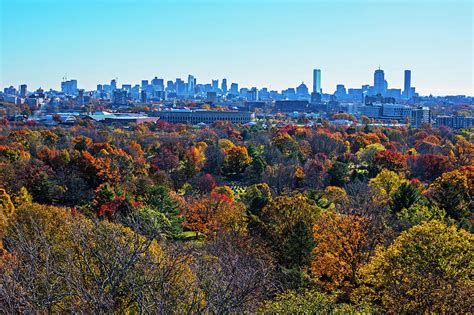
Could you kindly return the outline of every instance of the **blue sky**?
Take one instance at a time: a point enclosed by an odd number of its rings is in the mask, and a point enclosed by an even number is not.
[[[384,70],[390,87],[403,87],[403,69],[412,69],[412,84],[423,94],[473,94],[473,5],[471,0],[419,1],[367,0],[300,1],[242,0],[133,1],[129,0],[0,0],[1,37],[0,44],[0,83],[2,87],[27,83],[30,88],[58,88],[64,75],[78,80],[79,87],[89,89],[118,76],[118,83],[135,83],[158,76],[166,79],[185,78],[190,73],[197,77],[198,83],[226,77],[229,82],[239,82],[241,87],[264,86],[278,90],[299,85],[303,80],[310,88],[312,68],[321,68],[323,92],[333,93],[337,84],[355,87],[373,83],[373,71],[380,65]]]

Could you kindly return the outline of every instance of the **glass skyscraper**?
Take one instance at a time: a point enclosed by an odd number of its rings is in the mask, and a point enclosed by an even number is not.
[[[321,70],[319,69],[314,69],[313,72],[313,92],[321,94]]]
[[[409,99],[411,98],[411,70],[405,70],[404,75],[404,93],[403,91],[404,98]]]

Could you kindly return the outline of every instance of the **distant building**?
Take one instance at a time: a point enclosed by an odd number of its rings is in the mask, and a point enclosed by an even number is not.
[[[147,101],[147,95],[146,90],[142,89],[140,93],[140,100],[142,103],[146,103]]]
[[[126,105],[127,103],[127,91],[119,90],[114,90],[112,93],[112,104],[115,105]]]
[[[178,96],[182,96],[186,94],[186,87],[184,81],[179,78],[176,79],[175,88],[176,93]]]
[[[99,112],[95,112],[86,116],[88,118],[98,122],[102,122],[108,124],[127,124],[132,123],[139,124],[147,122],[155,122],[160,119],[157,117],[151,117],[142,114],[122,113]]]
[[[221,87],[222,93],[223,95],[227,94],[228,89],[227,88],[227,80],[225,77],[222,81],[222,83]]]
[[[84,89],[79,89],[78,92],[77,101],[77,105],[80,106],[84,105]]]
[[[309,110],[309,102],[306,100],[282,100],[278,101],[275,101],[274,112],[292,112],[296,111],[301,112],[305,112]]]
[[[363,94],[362,89],[349,88],[348,91],[348,98],[355,101],[359,101],[363,102]]]
[[[27,96],[27,86],[26,84],[22,84],[21,86],[20,84],[19,92],[19,96],[24,98],[25,97]]]
[[[321,88],[321,70],[319,69],[314,69],[313,72],[313,93],[317,93],[321,94],[322,93]]]
[[[312,92],[311,95],[311,103],[321,103],[322,99],[322,95],[320,93]]]
[[[229,93],[233,95],[238,96],[239,94],[238,89],[239,91],[238,86],[238,84],[236,83],[232,83],[230,89]]]
[[[307,86],[306,86],[303,81],[296,89],[296,93],[298,98],[301,99],[308,99],[309,97],[309,91]]]
[[[167,92],[175,92],[176,90],[174,82],[172,80],[168,80],[170,81],[167,81]]]
[[[386,92],[386,96],[389,97],[393,98],[397,100],[401,99],[402,98],[402,94],[401,89],[388,89]]]
[[[334,94],[336,96],[337,100],[342,100],[346,99],[347,94],[345,86],[341,84],[339,84],[336,86],[336,90]]]
[[[219,81],[217,80],[212,80],[212,91],[214,92],[218,92],[219,88],[218,85],[219,87]]]
[[[208,102],[215,102],[217,99],[217,93],[213,91],[209,91],[208,93],[207,91],[207,96],[206,98]]]
[[[404,73],[404,85],[403,98],[405,99],[409,99],[412,97],[411,94],[411,70],[405,70]]]
[[[190,96],[194,96],[195,92],[195,79],[193,75],[188,75],[188,86],[187,84],[188,89],[188,93]]]
[[[131,92],[132,86],[131,84],[122,84],[122,90],[124,90],[128,92],[129,93]]]
[[[374,75],[374,90],[373,94],[375,95],[379,94],[383,96],[385,95],[386,87],[386,82],[384,76],[384,71],[379,68],[378,70],[375,70]]]
[[[454,129],[473,128],[474,126],[474,117],[472,116],[466,116],[468,117],[460,116],[436,116],[435,120],[437,127],[444,126]]]
[[[357,111],[360,116],[364,115],[372,119],[390,121],[395,120],[399,122],[403,123],[409,119],[411,126],[418,127],[425,123],[431,123],[431,113],[428,107],[411,107],[406,105],[398,104],[375,104],[373,105],[362,105],[357,107]]]
[[[31,108],[37,108],[39,105],[39,99],[35,97],[29,97],[25,99],[25,103]]]
[[[246,97],[248,101],[257,101],[258,97],[258,91],[256,87],[252,87],[247,93],[247,97]]]
[[[156,77],[152,80],[151,79],[151,84],[155,92],[158,91],[164,91],[164,80]]]
[[[15,96],[17,93],[16,89],[12,86],[11,86],[7,88],[4,88],[4,94],[8,95]]]
[[[77,80],[67,80],[69,81],[65,81],[61,82],[61,91],[66,95],[77,95]]]
[[[217,121],[229,121],[233,123],[247,123],[252,121],[253,117],[252,113],[248,112],[238,111],[219,111],[197,110],[181,109],[183,110],[164,110],[153,113],[153,116],[156,116],[163,120],[174,123],[185,123],[196,124],[203,123],[207,124],[216,122]]]

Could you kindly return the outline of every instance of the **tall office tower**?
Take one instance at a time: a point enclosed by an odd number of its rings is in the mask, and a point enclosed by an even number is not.
[[[177,77],[175,85],[177,95],[184,95],[186,92],[185,85],[184,81]]]
[[[218,80],[212,80],[212,90],[215,92],[219,91],[218,90]]]
[[[195,79],[193,75],[188,75],[188,82],[187,86],[188,90],[188,94],[194,96],[195,92]]]
[[[321,70],[319,69],[314,69],[313,72],[313,92],[321,94],[322,93],[321,88]]]
[[[22,84],[21,86],[20,84],[19,91],[20,97],[26,97],[27,93],[27,86],[26,84]]]
[[[147,86],[149,85],[148,80],[142,80],[141,83],[141,88],[142,90],[146,90]]]
[[[410,93],[411,91],[411,70],[405,70],[404,75],[404,86],[403,97],[406,99],[410,99],[411,97]]]
[[[347,95],[345,86],[341,84],[339,84],[336,86],[336,90],[334,94],[336,96],[337,100],[343,100],[345,99]]]
[[[374,93],[383,95],[385,94],[384,92],[386,84],[385,82],[384,75],[384,71],[379,68],[378,70],[375,70],[374,75]]]
[[[170,92],[175,92],[175,85],[173,81],[172,80],[168,80],[167,83],[167,91]]]
[[[112,81],[111,79],[111,85],[110,83],[112,90],[118,89],[117,88],[117,83],[115,79],[113,79]]]
[[[238,88],[238,84],[236,83],[232,83],[230,89],[230,94],[234,95],[238,95],[239,93]]]
[[[222,92],[223,94],[227,94],[227,79],[224,78],[222,81],[222,85],[221,86]]]
[[[153,87],[154,91],[164,91],[164,83],[163,79],[158,79],[156,76],[155,78],[151,80],[151,84]]]

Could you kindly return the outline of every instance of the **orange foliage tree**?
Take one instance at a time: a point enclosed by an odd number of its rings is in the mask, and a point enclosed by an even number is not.
[[[326,289],[331,291],[336,289],[353,287],[356,283],[356,275],[358,268],[368,260],[370,251],[371,243],[366,228],[367,220],[361,217],[354,215],[342,215],[332,211],[326,211],[316,223],[313,228],[313,235],[316,245],[313,251],[314,257],[311,266],[312,274],[318,283],[324,286]]]

